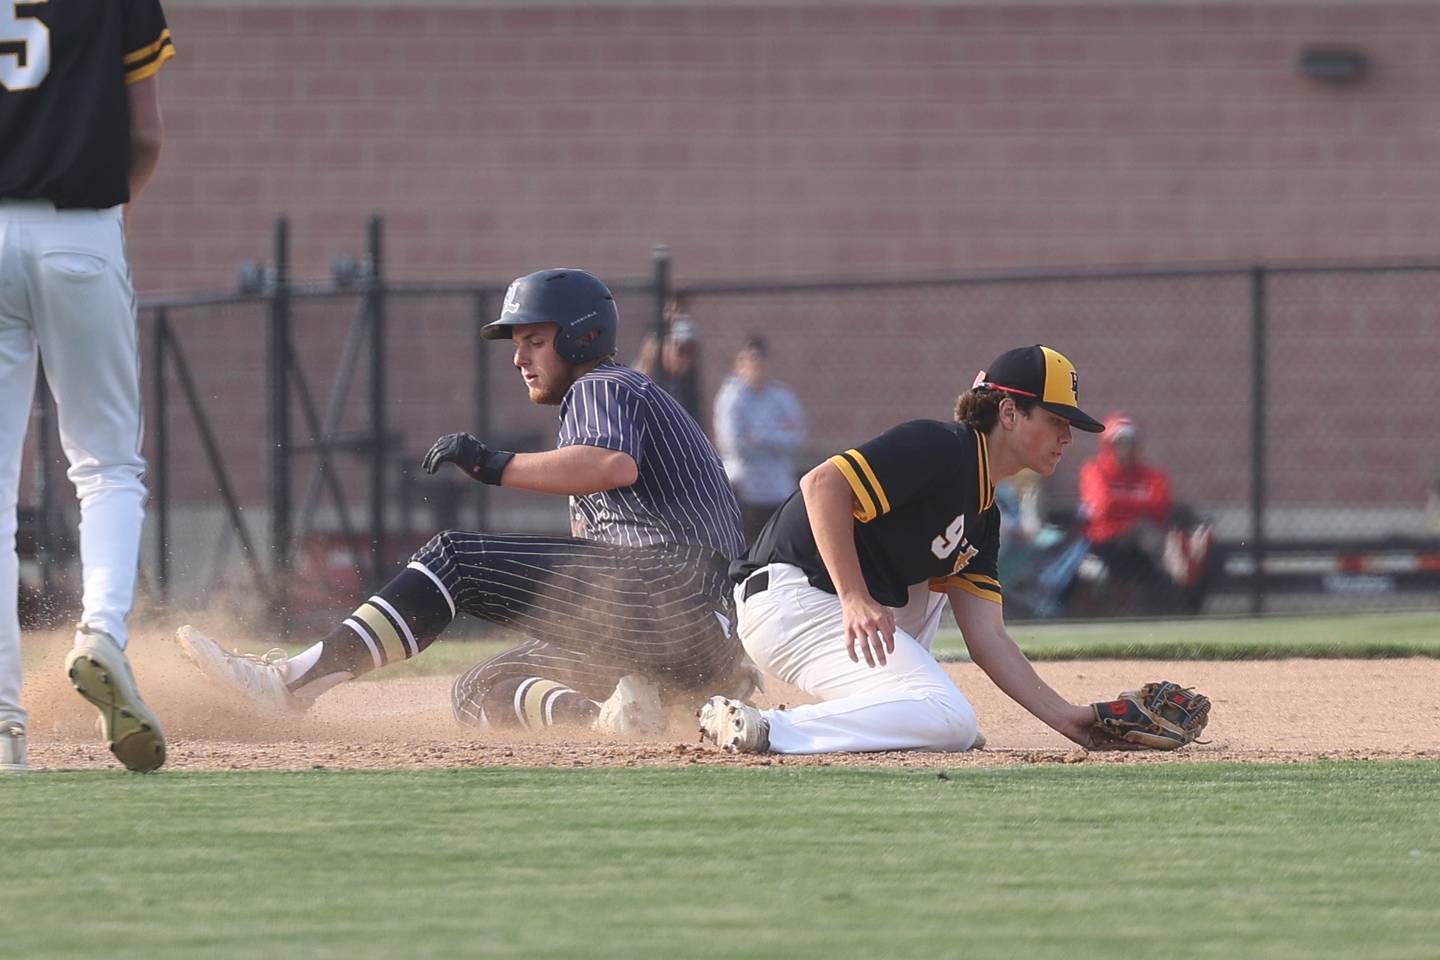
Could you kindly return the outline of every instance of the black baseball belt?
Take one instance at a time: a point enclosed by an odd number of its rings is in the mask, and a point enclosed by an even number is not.
[[[743,582],[742,599],[747,600],[753,596],[768,589],[770,582],[768,569],[762,569],[752,574]]]

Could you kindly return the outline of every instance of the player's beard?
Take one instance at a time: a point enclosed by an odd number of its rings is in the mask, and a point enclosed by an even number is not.
[[[543,376],[535,381],[526,385],[530,400],[537,405],[559,405],[576,379],[572,368],[554,382],[547,381]]]

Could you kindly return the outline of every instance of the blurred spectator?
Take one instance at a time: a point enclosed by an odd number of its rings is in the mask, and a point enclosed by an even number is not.
[[[647,334],[631,367],[650,377],[672,396],[699,422],[704,422],[701,418],[699,368],[699,345],[696,326],[686,313],[667,311],[663,344],[658,341],[654,333]]]
[[[1027,468],[995,485],[995,501],[1000,509],[1003,532],[998,560],[1001,580],[1008,585],[1028,566],[1035,553],[1051,546],[1065,535],[1065,531],[1053,523],[1048,523],[1043,515],[1042,496],[1043,476]]]
[[[1002,536],[997,563],[1000,579],[1005,585],[1007,606],[1022,616],[1053,617],[1065,614],[1069,591],[1078,569],[1089,553],[1088,541],[1070,529],[1074,510],[1063,511],[1065,517],[1047,516],[1043,501],[1044,477],[1032,470],[1026,469],[997,485],[995,499],[1000,508]]]
[[[1092,553],[1104,563],[1108,576],[1155,588],[1158,592],[1180,592],[1180,607],[1194,611],[1201,604],[1214,536],[1209,523],[1197,522],[1188,508],[1174,506],[1168,474],[1141,458],[1139,431],[1133,419],[1122,413],[1113,413],[1105,419],[1106,428],[1100,437],[1100,452],[1082,465],[1080,472],[1080,519]],[[1170,606],[1154,597],[1158,606]]]
[[[1427,501],[1425,526],[1428,533],[1433,534],[1440,534],[1440,470],[1437,470],[1432,481]]]
[[[787,385],[766,376],[767,344],[761,336],[750,336],[736,355],[734,373],[725,380],[715,398],[715,441],[741,509],[743,533],[747,541],[752,543],[772,513],[797,488],[797,473],[792,459],[807,437],[803,410],[794,392]]]

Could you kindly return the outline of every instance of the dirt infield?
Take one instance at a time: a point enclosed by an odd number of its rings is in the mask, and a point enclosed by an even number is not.
[[[672,716],[669,737],[648,742],[615,742],[581,731],[558,736],[491,733],[462,726],[451,718],[448,702],[449,676],[354,682],[325,695],[305,719],[293,723],[262,719],[217,695],[168,641],[145,639],[131,650],[142,689],[165,723],[170,743],[166,770],[444,768],[479,766],[659,766],[697,764],[952,767],[1047,763],[1203,762],[1225,760],[1285,762],[1324,759],[1440,758],[1440,660],[1300,660],[1241,662],[1074,661],[1038,664],[1040,675],[1073,701],[1102,699],[1151,679],[1171,679],[1197,687],[1215,702],[1205,743],[1172,754],[1090,753],[1075,748],[1008,699],[972,664],[952,664],[948,669],[975,706],[990,746],[971,754],[902,753],[829,755],[820,757],[729,756],[699,743],[692,717]],[[116,764],[95,734],[95,712],[73,692],[62,672],[65,642],[47,642],[28,670],[24,698],[30,713],[30,760],[34,770],[110,768]],[[803,702],[793,691],[771,690],[760,701],[766,705]]]

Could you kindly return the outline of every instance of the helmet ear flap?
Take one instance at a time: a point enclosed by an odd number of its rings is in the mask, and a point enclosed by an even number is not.
[[[592,327],[577,336],[563,337],[561,330],[557,330],[554,343],[556,351],[564,359],[573,364],[579,364],[598,357],[591,355],[594,349],[594,344],[601,338],[601,331]]]

